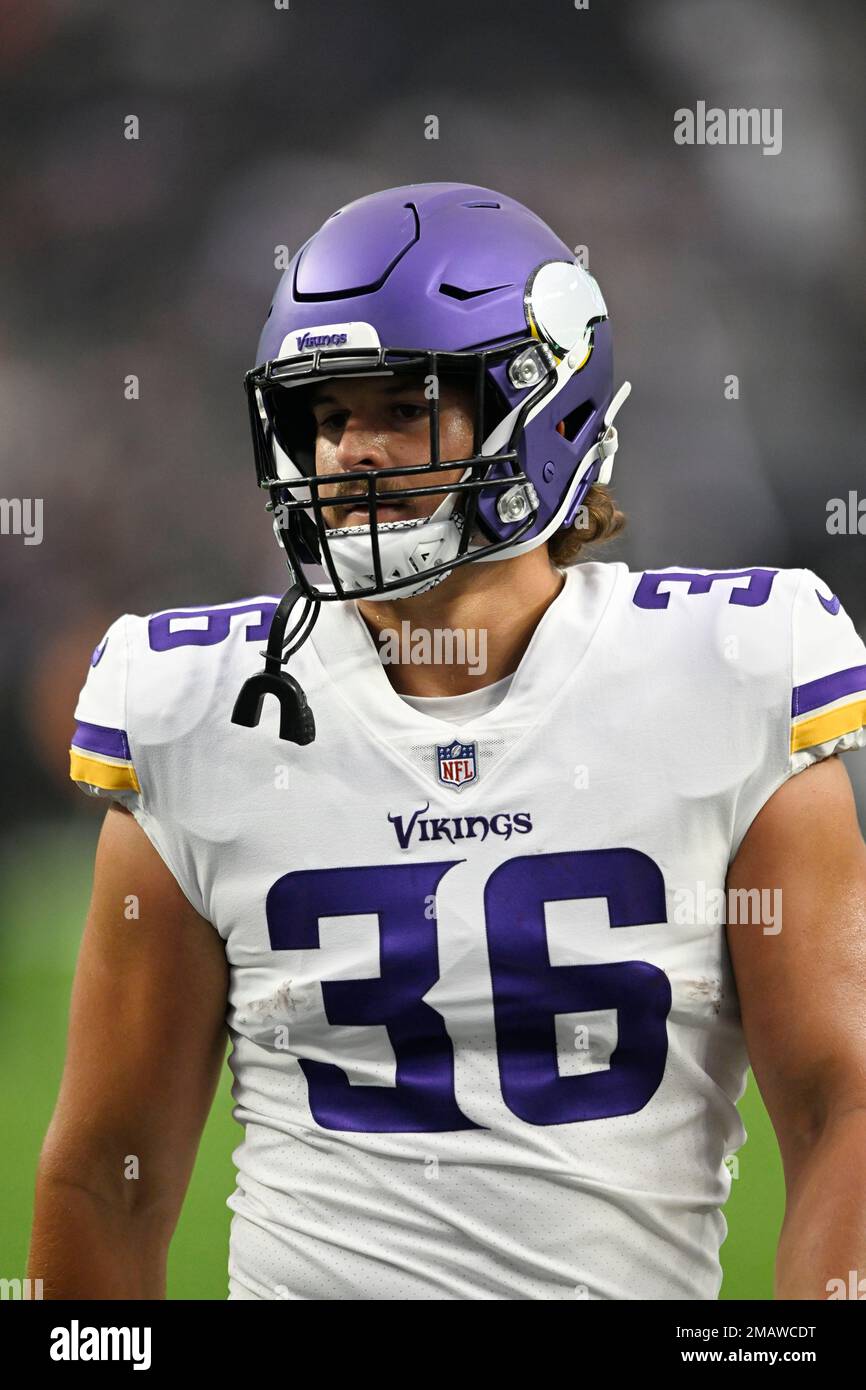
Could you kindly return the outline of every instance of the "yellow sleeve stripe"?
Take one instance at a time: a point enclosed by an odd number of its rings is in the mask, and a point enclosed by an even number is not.
[[[866,700],[861,700],[840,707],[791,726],[791,753],[830,741],[845,734],[859,730],[866,722]]]
[[[71,747],[70,752],[70,776],[73,781],[80,782],[106,790],[132,790],[137,792],[141,790],[135,770],[131,763],[109,760],[84,754]]]

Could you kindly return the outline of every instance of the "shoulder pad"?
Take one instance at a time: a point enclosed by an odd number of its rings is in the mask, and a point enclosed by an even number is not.
[[[91,665],[75,710],[76,727],[70,753],[70,777],[88,794],[118,799],[135,811],[154,790],[149,784],[154,751],[174,745],[210,717],[215,708],[230,711],[243,680],[259,659],[278,600],[274,595],[264,595],[231,603],[166,610],[145,616],[125,614],[114,621],[91,657]]]
[[[832,753],[866,745],[866,647],[839,599],[812,570],[803,568],[793,608],[792,692],[790,753],[792,770],[797,771]]]
[[[89,795],[104,796],[128,804],[140,795],[140,786],[129,745],[126,716],[129,651],[128,625],[133,619],[132,615],[124,614],[113,622],[91,655],[89,671],[74,711],[76,726],[70,746],[70,778]]]

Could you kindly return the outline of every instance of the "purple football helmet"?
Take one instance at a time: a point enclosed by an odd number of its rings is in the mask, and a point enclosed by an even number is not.
[[[627,383],[614,396],[611,333],[606,306],[596,281],[543,221],[516,200],[475,185],[429,182],[390,189],[356,200],[338,211],[300,248],[280,281],[260,339],[256,366],[246,377],[258,481],[269,492],[274,528],[299,592],[314,601],[414,594],[438,584],[458,565],[511,557],[539,545],[560,528],[571,525],[592,482],[608,482],[618,441],[612,419],[630,389]],[[424,465],[358,471],[359,492],[340,500],[366,508],[368,522],[354,527],[328,527],[322,511],[334,502],[321,487],[347,481],[345,473],[316,473],[315,422],[308,402],[312,387],[323,379],[402,374],[424,378],[429,408],[430,454]],[[440,458],[438,382],[462,377],[474,387],[474,438],[471,456],[457,460]],[[381,478],[400,480],[398,497],[442,496],[431,516],[380,523],[377,519]],[[460,482],[436,483],[429,475],[462,468]]]

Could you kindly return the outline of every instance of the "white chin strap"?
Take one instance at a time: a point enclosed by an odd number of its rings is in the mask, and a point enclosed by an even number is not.
[[[584,476],[590,464],[598,458],[603,461],[597,480],[600,485],[607,485],[611,481],[614,458],[618,448],[618,437],[617,430],[613,423],[614,418],[631,392],[631,383],[626,380],[615,394],[605,414],[603,422],[605,427],[598,441],[583,459],[579,471],[580,477]]]

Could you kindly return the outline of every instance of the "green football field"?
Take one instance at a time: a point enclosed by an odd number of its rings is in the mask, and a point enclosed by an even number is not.
[[[0,1126],[3,1136],[0,1193],[0,1278],[24,1276],[32,1208],[34,1175],[39,1150],[53,1107],[62,1070],[69,995],[77,948],[89,897],[91,866],[102,816],[32,829],[7,838],[0,866],[0,979],[3,983],[0,1016]],[[226,1299],[226,1270],[230,1212],[224,1203],[234,1187],[233,1150],[242,1138],[242,1128],[232,1119],[231,1074],[225,1066],[170,1254],[167,1292],[170,1299]],[[724,1276],[721,1299],[771,1299],[775,1248],[784,1208],[782,1168],[773,1133],[752,1077],[740,1107],[749,1138],[737,1156],[731,1198],[725,1210],[730,1233],[721,1251]]]

